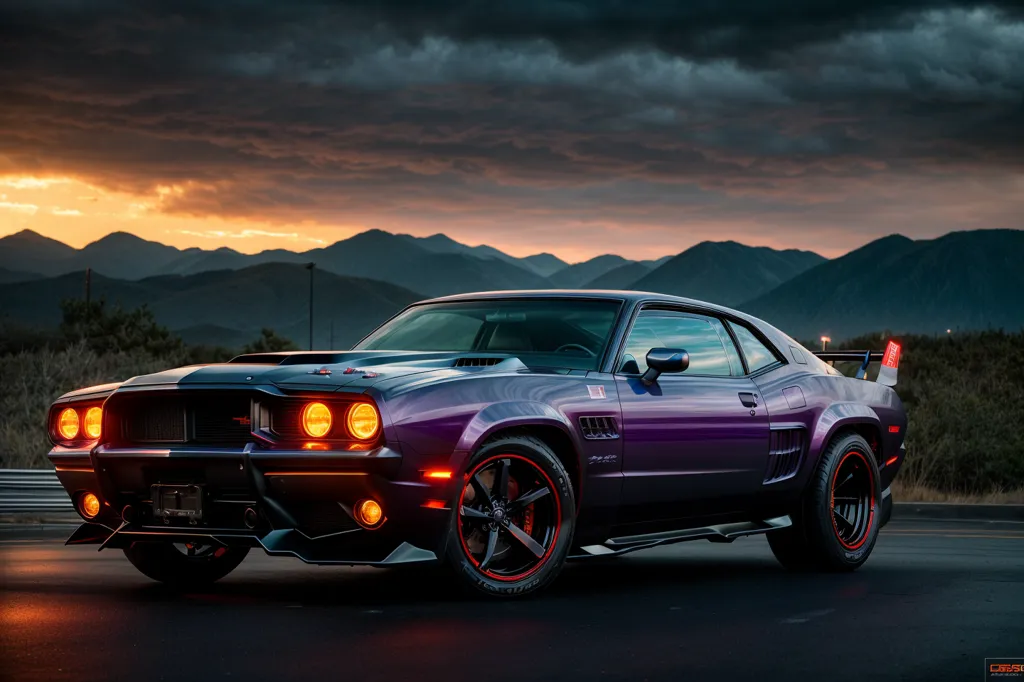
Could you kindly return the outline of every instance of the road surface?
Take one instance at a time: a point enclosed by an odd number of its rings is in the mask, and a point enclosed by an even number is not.
[[[208,592],[177,595],[139,575],[118,551],[61,545],[66,531],[7,526],[0,531],[0,568],[4,582],[0,628],[0,680],[134,680],[322,680],[423,682],[573,680],[863,680],[958,680],[983,681],[984,657],[1024,656],[1024,523],[895,521],[884,529],[872,557],[860,571],[847,575],[788,574],[776,564],[763,537],[745,538],[726,546],[697,541],[615,559],[571,564],[550,591],[526,601],[494,602],[467,597],[451,587],[436,570],[391,570],[315,567],[253,551],[239,569]]]

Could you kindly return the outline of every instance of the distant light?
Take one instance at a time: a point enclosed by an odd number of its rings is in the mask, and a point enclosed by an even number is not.
[[[833,340],[828,336],[821,336],[820,340],[824,343],[829,343]]]
[[[946,332],[947,334],[951,334],[952,330],[951,329],[947,329]]]

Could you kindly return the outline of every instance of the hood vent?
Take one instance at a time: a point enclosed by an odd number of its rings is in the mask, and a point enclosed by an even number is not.
[[[508,358],[501,357],[461,357],[456,359],[454,367],[487,367],[496,365]]]
[[[618,439],[619,433],[614,418],[603,416],[580,416],[579,421],[582,433],[585,439],[595,440],[612,439]]]

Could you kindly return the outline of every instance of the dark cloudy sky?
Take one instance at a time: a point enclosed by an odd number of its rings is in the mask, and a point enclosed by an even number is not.
[[[372,227],[424,235],[441,231],[468,243],[489,243],[519,255],[546,250],[574,260],[609,251],[637,258],[673,253],[705,239],[729,239],[836,255],[893,231],[924,238],[963,228],[1024,228],[1024,13],[1019,4],[860,0],[754,0],[677,2],[550,0],[421,2],[5,0],[0,4],[0,235],[27,227],[79,244],[118,228],[177,245],[306,248]]]

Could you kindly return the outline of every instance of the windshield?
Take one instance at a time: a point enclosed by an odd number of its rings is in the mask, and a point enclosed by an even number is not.
[[[395,350],[506,353],[517,355],[526,365],[595,370],[609,341],[621,302],[612,300],[516,299],[454,302],[421,305],[408,309],[364,339],[354,350]]]

